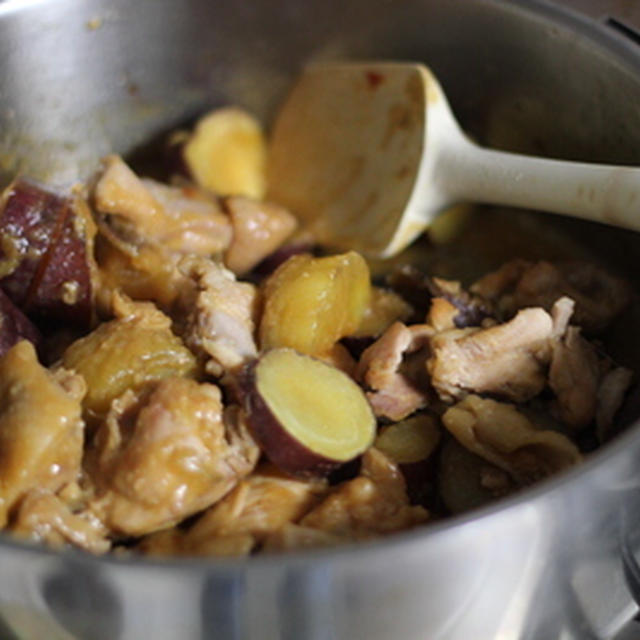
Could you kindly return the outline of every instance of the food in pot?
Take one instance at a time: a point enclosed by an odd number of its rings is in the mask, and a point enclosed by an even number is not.
[[[266,144],[260,123],[249,113],[236,107],[229,107],[214,111],[199,120],[193,132],[184,135],[183,160],[189,173],[197,184],[213,192],[223,195],[239,195],[259,199],[263,197],[266,188],[265,169],[267,151]]]
[[[342,338],[354,333],[360,325],[368,306],[371,293],[370,275],[365,260],[354,251],[339,255],[315,258],[307,254],[293,256],[282,265],[266,280],[263,288],[264,306],[259,330],[260,348],[289,347],[303,353],[319,356],[327,352]]]
[[[262,354],[246,373],[245,405],[248,412],[248,420],[254,434],[267,456],[281,469],[302,475],[325,475],[334,468],[361,455],[372,445],[376,430],[375,416],[360,386],[341,370],[320,360],[309,357],[292,349],[272,348]]]
[[[91,552],[230,556],[343,544],[410,529],[486,503],[579,463],[597,442],[609,440],[634,373],[607,355],[599,336],[631,303],[629,284],[594,264],[525,259],[518,257],[464,284],[401,260],[381,266],[352,251],[336,254],[317,246],[292,212],[263,199],[265,142],[257,121],[241,110],[230,107],[207,115],[193,130],[172,138],[180,153],[179,172],[165,183],[141,177],[119,156],[106,156],[94,180],[65,194],[19,178],[5,190],[0,201],[0,392],[0,526],[12,535],[58,547],[70,545]],[[453,233],[437,237],[453,255],[457,244]]]

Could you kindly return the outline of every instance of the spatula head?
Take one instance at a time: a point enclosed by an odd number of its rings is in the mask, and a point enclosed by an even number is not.
[[[395,252],[398,246],[405,246],[425,228],[425,221],[414,215],[409,221],[403,218],[419,177],[426,136],[426,111],[432,78],[424,66],[415,63],[371,63],[326,63],[314,65],[306,69],[294,87],[278,115],[271,140],[268,177],[270,198],[285,205],[308,224],[321,243],[339,248],[352,248],[371,256],[385,257]]]

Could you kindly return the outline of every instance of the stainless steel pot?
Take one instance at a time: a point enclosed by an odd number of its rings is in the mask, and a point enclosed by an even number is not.
[[[426,60],[438,74],[461,122],[480,140],[497,146],[579,159],[640,164],[640,47],[627,33],[562,11],[544,1],[330,0],[247,0],[231,3],[196,0],[29,0],[0,3],[0,169],[5,179],[18,170],[63,183],[90,174],[100,154],[113,150],[129,154],[149,139],[214,104],[238,102],[268,119],[294,73],[306,60],[319,57],[393,57]],[[636,615],[640,572],[633,553],[640,550],[640,430],[634,426],[575,470],[503,502],[456,519],[382,541],[351,548],[241,560],[150,561],[91,557],[76,552],[54,553],[5,540],[0,543],[0,636],[41,639],[74,638],[105,640],[178,639],[387,640],[580,639],[613,637]],[[640,284],[637,266],[640,236],[582,223],[552,220],[547,216],[535,223],[583,243]],[[616,333],[619,357],[640,367],[640,341],[627,341],[636,321],[632,319]],[[621,421],[630,424],[640,415],[640,399],[634,394]]]

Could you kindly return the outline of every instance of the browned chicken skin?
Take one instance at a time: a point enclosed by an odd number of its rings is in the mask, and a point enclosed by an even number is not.
[[[299,521],[328,491],[327,483],[321,480],[299,479],[285,475],[270,464],[263,464],[250,475],[239,482],[233,490],[205,512],[189,530],[181,534],[165,534],[142,542],[145,552],[167,553],[167,542],[171,542],[170,553],[185,554],[246,555],[269,536],[278,532],[287,524]]]
[[[309,512],[299,523],[304,527],[319,530],[342,539],[353,540],[368,538],[409,528],[426,521],[428,517],[426,510],[419,506],[410,505],[406,492],[406,484],[401,472],[395,464],[381,452],[372,447],[363,455],[362,468],[359,476],[340,485],[325,498],[320,504]]]
[[[417,351],[425,346],[427,338],[434,333],[428,325],[413,325],[409,327],[400,322],[395,322],[383,333],[381,337],[362,354],[356,374],[357,378],[362,380],[370,390],[367,395],[376,414],[394,420],[400,420],[428,404],[428,390],[419,387],[402,369],[404,355]]]
[[[0,526],[6,525],[13,507],[32,489],[46,489],[55,492],[67,483],[75,481],[79,473],[83,449],[84,433],[80,402],[85,392],[83,379],[64,369],[52,374],[39,363],[33,346],[29,342],[23,341],[15,345],[0,361],[0,481]]]
[[[96,497],[89,507],[109,528],[122,535],[138,536],[171,526],[190,515],[206,508],[221,498],[252,470],[258,458],[258,448],[240,420],[236,421],[234,414],[225,421],[220,391],[216,386],[180,378],[169,378],[159,383],[153,391],[140,397],[129,391],[114,403],[103,425],[97,432],[88,473],[96,486]]]
[[[447,410],[443,417],[444,426],[469,450],[509,473],[518,484],[528,484],[575,464],[581,460],[581,456],[576,446],[565,435],[552,431],[540,430],[534,425],[512,405],[481,398],[475,395],[469,395],[464,400]]]
[[[98,212],[116,217],[113,223],[120,223],[120,234],[133,243],[153,243],[161,246],[170,252],[208,256],[225,250],[231,242],[232,232],[230,221],[213,199],[194,187],[172,187],[147,179],[141,179],[117,156],[109,156],[104,160],[105,170],[95,188],[95,206]]]

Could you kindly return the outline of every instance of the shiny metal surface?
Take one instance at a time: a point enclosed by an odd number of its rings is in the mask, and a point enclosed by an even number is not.
[[[451,3],[423,0],[349,1],[247,0],[235,3],[167,0],[33,0],[0,3],[0,168],[5,179],[19,169],[63,184],[91,173],[99,156],[108,151],[131,152],[148,139],[212,105],[233,100],[269,118],[294,72],[311,57],[407,57],[427,61],[440,78],[460,121],[480,140],[496,146],[579,159],[640,164],[640,50],[635,43],[607,27],[564,12],[545,2],[482,0]],[[621,558],[633,558],[640,549],[635,523],[640,522],[640,432],[636,427],[595,455],[580,468],[488,509],[382,542],[333,551],[243,560],[148,562],[33,550],[8,541],[0,543],[0,636],[38,639],[185,640],[204,638],[278,640],[427,640],[563,640],[613,637],[637,613]],[[637,272],[638,236],[578,223],[569,230],[640,284]],[[618,348],[625,358],[640,364],[640,346],[623,343]],[[627,409],[627,422],[640,415],[640,402]]]

